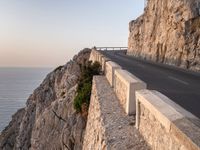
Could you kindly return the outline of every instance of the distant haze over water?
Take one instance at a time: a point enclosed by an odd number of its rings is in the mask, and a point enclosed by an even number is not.
[[[28,98],[30,94],[32,94],[34,89],[38,87],[45,77],[52,69],[48,68],[0,68],[0,132],[8,125],[11,120],[12,115],[19,109],[23,107],[25,107],[26,101]]]

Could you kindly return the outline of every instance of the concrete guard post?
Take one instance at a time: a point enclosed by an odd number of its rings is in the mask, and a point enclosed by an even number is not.
[[[97,53],[99,53],[98,57],[99,55],[98,59],[100,64],[102,65],[102,61],[103,55],[99,52]]]
[[[95,54],[95,61],[99,62],[99,53],[96,49]]]
[[[115,70],[115,82],[114,86],[115,92],[120,101],[120,102],[123,106],[125,110],[125,111],[128,115],[132,115],[136,114],[136,103],[135,92],[138,90],[146,89],[147,87],[146,83],[141,80],[132,74],[125,70],[117,69],[119,70]]]
[[[105,72],[106,62],[110,61],[112,60],[104,56],[102,58],[102,71]]]
[[[105,75],[107,79],[111,86],[112,87],[114,87],[114,74],[115,70],[120,69],[121,69],[121,66],[120,66],[114,62],[110,61],[108,61],[107,63],[106,61],[105,74]]]
[[[154,150],[155,146],[157,149],[173,149],[196,150],[200,150],[200,119],[195,116],[174,102],[164,95],[156,91],[145,90],[141,90],[136,92],[136,104],[137,102],[136,111],[136,127]],[[158,139],[165,142],[158,143]]]
[[[92,49],[89,60],[93,62],[97,61],[98,63],[99,61],[99,52],[94,48],[92,48]]]
[[[101,62],[99,60],[99,53],[100,52],[96,51],[96,58],[97,62]]]

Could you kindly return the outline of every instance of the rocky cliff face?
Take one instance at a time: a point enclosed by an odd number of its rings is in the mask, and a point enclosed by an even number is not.
[[[184,68],[191,69],[191,70],[200,71],[200,8],[200,0],[148,0],[147,6],[143,15],[138,18],[138,19],[131,22],[130,23],[129,47],[128,54],[133,55],[158,62],[174,65]]]
[[[25,150],[29,149],[38,150],[65,149],[67,150],[74,149],[78,150],[82,148],[83,139],[82,137],[85,129],[86,123],[86,118],[76,112],[73,107],[73,101],[76,94],[78,80],[79,80],[81,72],[80,69],[80,64],[84,64],[89,58],[90,52],[89,48],[82,51],[69,62],[65,65],[59,67],[49,74],[43,82],[34,92],[27,101],[26,108],[19,110],[13,117],[8,127],[4,130],[0,136],[0,149],[5,150],[15,149],[19,150]]]

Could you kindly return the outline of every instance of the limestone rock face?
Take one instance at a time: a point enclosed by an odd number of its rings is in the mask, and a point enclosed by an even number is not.
[[[130,22],[129,29],[130,31],[128,47],[128,55],[132,55],[146,59],[177,66],[187,69],[198,71],[200,71],[200,8],[200,0],[148,0],[148,2],[143,15],[136,20]]]
[[[23,109],[18,110],[12,117],[12,121],[9,124],[4,130],[1,134],[0,137],[0,149],[8,150],[12,149],[16,149],[15,145],[16,141],[16,137],[18,136],[19,132],[19,127],[23,117],[23,115],[25,111],[24,107]]]
[[[4,130],[0,136],[0,149],[5,150],[9,150],[14,149],[19,150],[26,150],[30,149],[37,150],[44,150],[65,149],[69,150],[74,149],[78,150],[82,148],[82,137],[85,129],[86,123],[86,119],[79,114],[77,114],[73,107],[73,101],[76,94],[78,80],[79,80],[81,72],[80,69],[80,65],[89,60],[90,49],[84,49],[72,60],[65,65],[57,68],[52,73],[48,74],[46,78],[43,82],[34,92],[27,101],[26,107],[23,109],[18,111],[14,116],[8,127]]]

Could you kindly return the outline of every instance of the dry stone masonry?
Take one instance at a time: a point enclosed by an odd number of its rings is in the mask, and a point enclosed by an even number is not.
[[[147,6],[146,6],[144,14],[137,19],[130,22],[129,30],[130,30],[128,49],[128,55],[132,55],[162,63],[179,66],[180,67],[197,71],[200,71],[200,0],[148,0]]]
[[[104,76],[96,76],[93,80],[93,84],[91,100],[89,110],[87,125],[84,138],[83,150],[132,150],[130,149],[137,150],[148,150],[150,149],[140,134],[134,126],[135,122],[135,118],[132,116],[127,116],[120,105],[118,100],[113,90]]]

